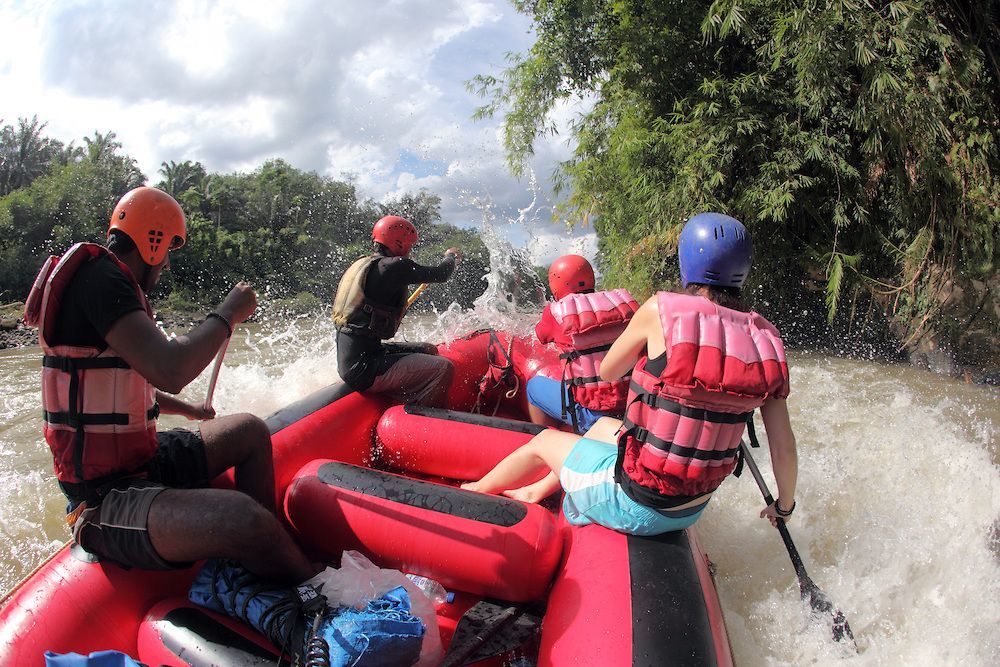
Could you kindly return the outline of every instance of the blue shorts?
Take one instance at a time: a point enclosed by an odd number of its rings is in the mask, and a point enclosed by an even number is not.
[[[543,376],[536,376],[528,380],[526,387],[528,401],[550,416],[572,426],[572,420],[569,414],[563,420],[562,413],[562,382]],[[583,433],[590,429],[599,418],[611,414],[607,412],[593,411],[576,404],[577,421],[579,432]]]
[[[707,502],[696,507],[673,511],[667,510],[659,511],[638,503],[628,497],[614,479],[615,467],[618,452],[615,445],[581,437],[563,463],[560,474],[560,482],[564,491],[563,510],[570,524],[577,525],[598,524],[624,533],[643,536],[655,535],[684,529],[695,523],[707,505]]]

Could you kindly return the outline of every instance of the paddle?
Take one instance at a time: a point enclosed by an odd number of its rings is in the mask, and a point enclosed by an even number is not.
[[[217,354],[211,374],[204,406],[204,410],[211,410],[213,398],[222,362],[227,350],[231,338],[227,338],[222,344]]]
[[[802,600],[808,598],[812,609],[818,613],[832,615],[832,628],[833,638],[837,641],[844,641],[847,637],[854,646],[855,650],[858,650],[852,631],[842,611],[834,608],[825,594],[813,581],[806,572],[804,564],[792,540],[784,521],[779,518],[776,525],[791,560],[799,581]],[[746,444],[742,440],[740,444],[744,459],[749,468],[768,506],[775,502]],[[750,432],[751,442],[756,439],[751,426]]]
[[[473,663],[514,650],[526,642],[537,630],[541,620],[533,614],[526,614],[526,605],[481,600],[462,615],[441,666],[442,667],[459,667]]]
[[[406,302],[406,308],[409,308],[416,300],[424,290],[428,287],[428,283],[421,283],[408,298]]]

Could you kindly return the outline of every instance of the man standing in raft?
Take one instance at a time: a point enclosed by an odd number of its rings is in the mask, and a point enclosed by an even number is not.
[[[454,370],[450,360],[437,355],[436,347],[430,344],[398,344],[381,342],[395,336],[406,310],[409,285],[445,282],[452,274],[459,260],[458,248],[449,248],[438,266],[428,267],[417,264],[408,257],[418,238],[417,231],[411,222],[399,216],[386,216],[377,221],[372,232],[374,254],[359,259],[348,268],[341,279],[333,306],[333,319],[337,327],[337,351],[339,375],[355,391],[384,394],[393,401],[434,406],[442,404]]]
[[[546,305],[535,331],[542,344],[555,343],[562,353],[560,357],[563,361],[561,381],[540,375],[531,378],[526,385],[529,413],[533,423],[550,426],[571,425],[576,433],[586,432],[603,416],[623,417],[628,387],[627,375],[610,383],[598,377],[598,369],[612,343],[623,331],[638,308],[638,303],[626,289],[619,289],[595,292],[595,274],[592,266],[584,257],[570,254],[560,257],[549,267],[549,285],[556,302]]]
[[[780,334],[764,317],[741,306],[741,290],[751,266],[752,246],[748,232],[739,221],[717,213],[695,215],[682,229],[678,250],[684,294],[659,292],[644,303],[601,363],[600,376],[610,382],[633,370],[624,422],[604,417],[583,437],[548,429],[504,459],[480,481],[462,485],[466,489],[489,493],[518,488],[552,469],[565,491],[563,509],[570,523],[579,525],[594,523],[630,534],[651,535],[687,528],[699,518],[716,487],[738,467],[740,439],[753,410],[759,408],[765,425],[779,498],[760,513],[772,522],[789,519],[795,507],[797,452],[785,399],[789,392],[787,366]]]
[[[274,517],[275,495],[270,436],[266,424],[249,413],[212,419],[215,413],[159,391],[178,393],[207,367],[235,325],[245,321],[256,309],[256,294],[246,283],[238,283],[215,310],[189,333],[169,340],[156,325],[146,295],[169,266],[169,252],[184,245],[187,227],[181,206],[164,191],[142,186],[125,194],[116,206],[109,226],[107,247],[89,243],[76,243],[60,258],[50,257],[36,279],[26,305],[25,321],[38,327],[43,356],[42,391],[45,439],[52,451],[58,484],[69,500],[67,520],[76,542],[88,552],[127,567],[156,570],[190,567],[191,562],[212,557],[234,558],[259,576],[299,583],[317,571]],[[184,415],[189,419],[208,419],[197,432],[178,429],[157,433],[156,420],[160,412]],[[234,467],[236,490],[206,488],[211,479]]]

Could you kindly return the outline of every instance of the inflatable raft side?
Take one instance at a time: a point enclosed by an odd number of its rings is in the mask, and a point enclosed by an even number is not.
[[[0,667],[19,667],[44,664],[44,651],[87,653],[100,650],[117,650],[135,656],[139,625],[148,609],[159,600],[171,596],[185,596],[195,569],[166,572],[125,570],[113,564],[91,562],[81,551],[65,546],[14,588],[0,604]],[[323,455],[360,461],[369,456],[375,422],[385,406],[378,401],[367,398],[338,383],[317,392],[277,412],[266,420],[273,433],[276,485],[280,492],[302,464]],[[231,476],[217,480],[217,485],[231,484]],[[337,413],[350,415],[351,419],[336,418]]]

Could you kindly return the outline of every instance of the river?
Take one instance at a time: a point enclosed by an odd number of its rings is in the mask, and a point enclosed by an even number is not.
[[[750,474],[724,483],[698,525],[703,544],[717,567],[717,584],[738,665],[997,665],[1000,657],[1000,390],[967,384],[909,367],[790,351],[792,394],[788,402],[799,445],[800,471],[798,506],[790,530],[812,578],[849,620],[861,651],[857,656],[830,640],[829,624],[809,618],[787,555],[776,531],[756,516],[763,502]],[[48,451],[40,435],[39,348],[0,350],[0,373],[4,389],[0,397],[0,590],[7,591],[69,538],[63,522],[64,501],[56,486]],[[230,347],[214,401],[219,414],[247,410],[261,417],[336,380],[332,327],[326,319],[306,319],[240,327]],[[477,327],[479,317],[452,309],[411,323],[412,338],[446,339]],[[201,401],[207,386],[207,372],[184,391],[183,398]],[[773,489],[766,447],[753,452]],[[189,423],[172,416],[160,422],[164,428]]]

